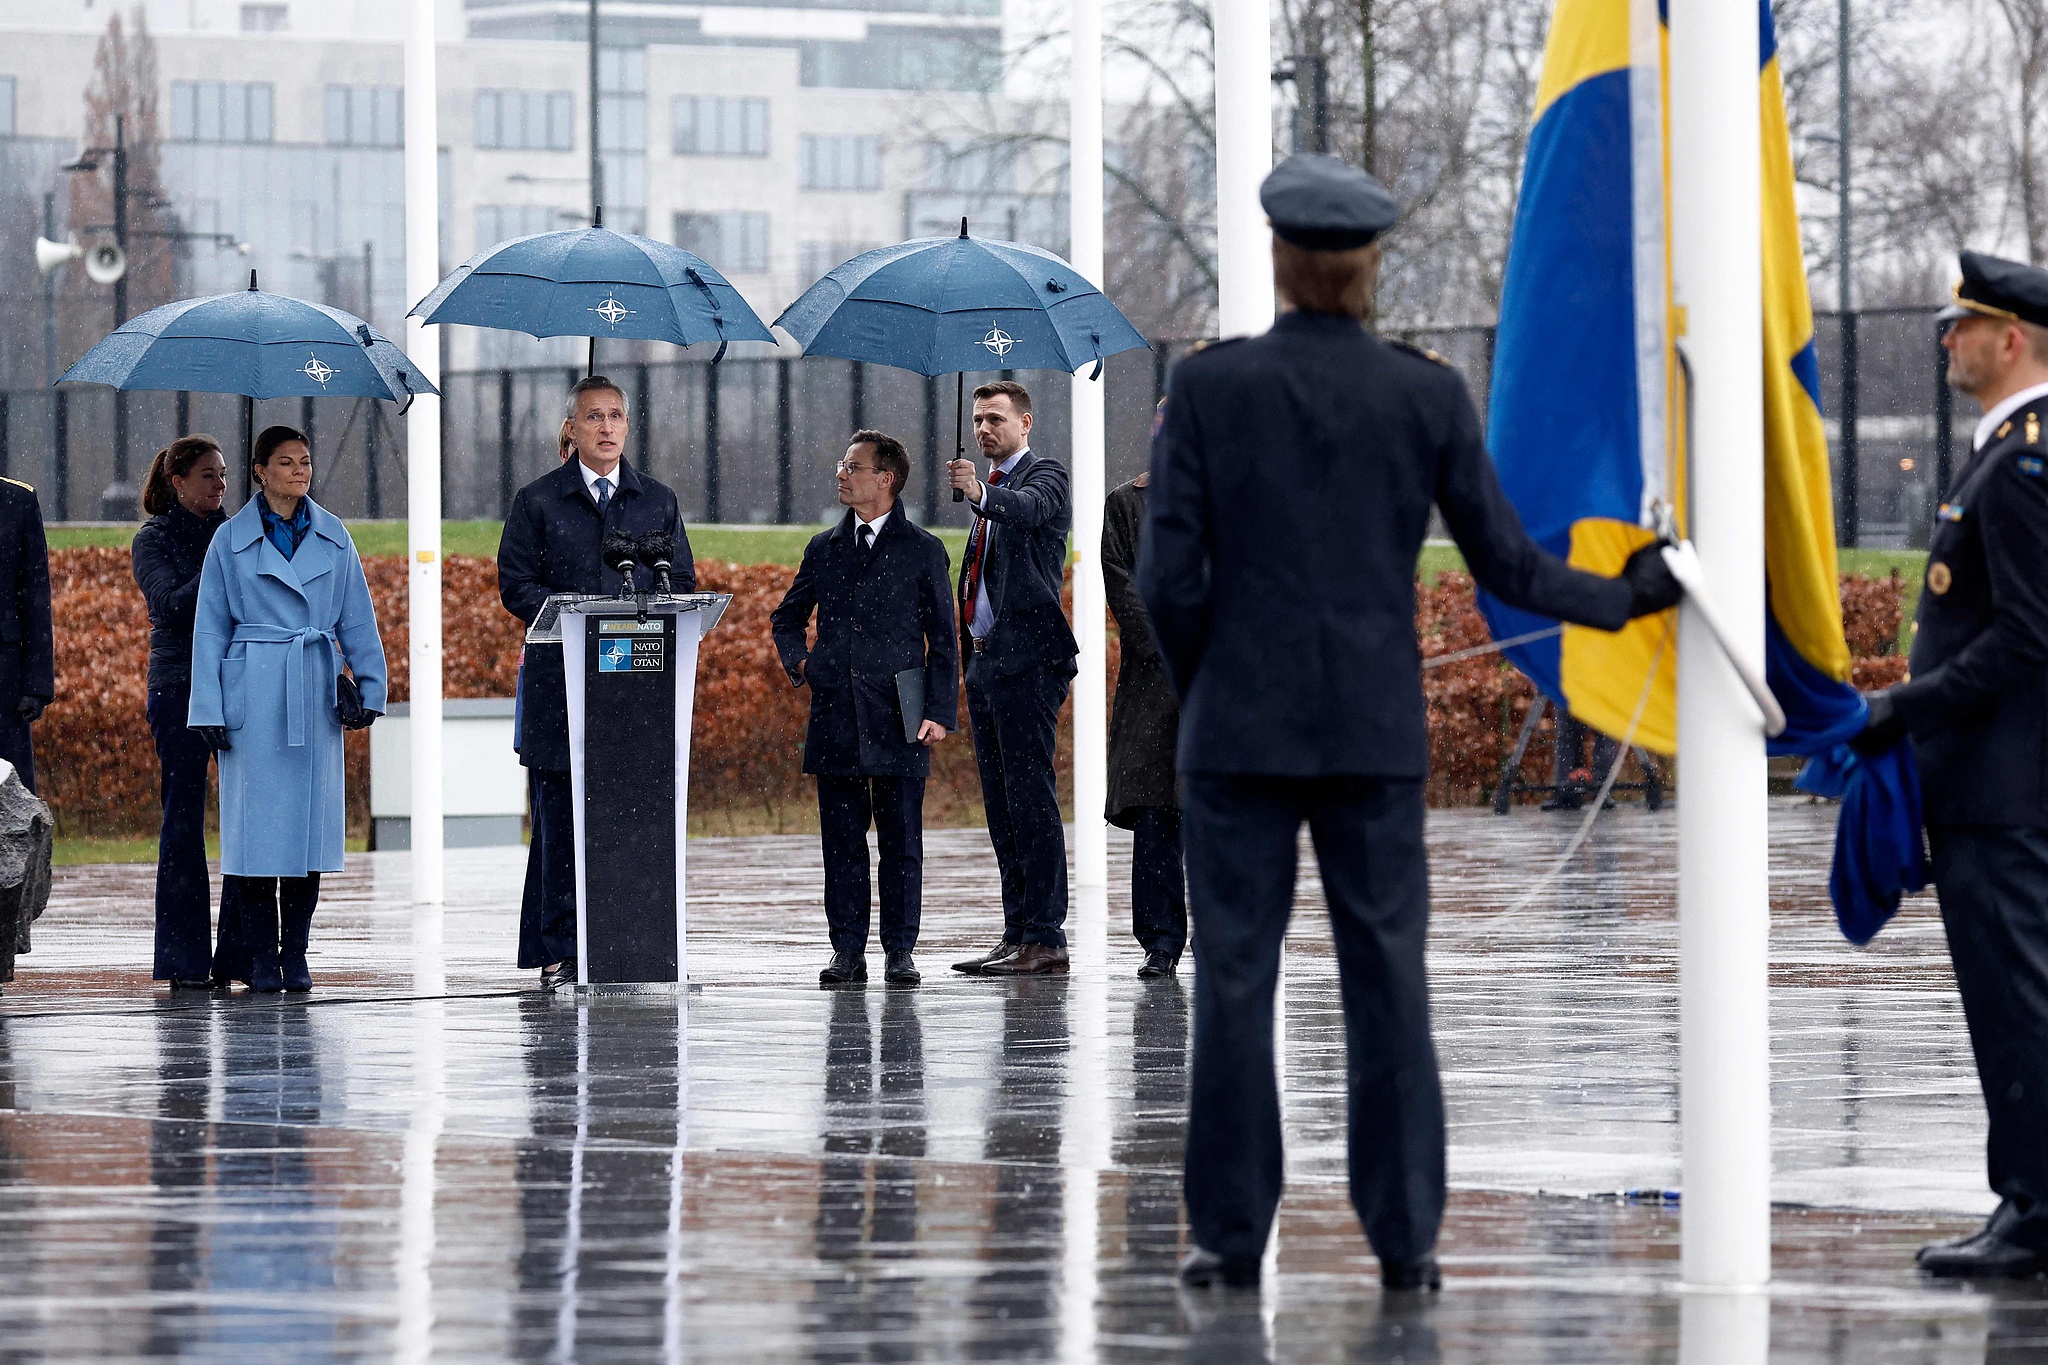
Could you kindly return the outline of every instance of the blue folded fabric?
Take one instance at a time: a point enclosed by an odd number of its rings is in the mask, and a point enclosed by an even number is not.
[[[1842,932],[1853,944],[1865,945],[1896,912],[1903,893],[1921,891],[1929,880],[1922,832],[1923,808],[1916,763],[1910,741],[1903,740],[1881,754],[1866,759],[1842,743],[1811,759],[1794,782],[1799,790],[1841,801],[1829,893]]]

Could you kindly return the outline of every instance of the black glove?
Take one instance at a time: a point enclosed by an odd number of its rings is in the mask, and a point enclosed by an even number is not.
[[[358,707],[351,715],[340,716],[340,722],[346,730],[360,730],[369,728],[382,713]]]
[[[1619,576],[1631,590],[1630,619],[1661,612],[1679,605],[1684,596],[1684,589],[1663,559],[1661,552],[1670,542],[1660,539],[1633,552],[1626,561]]]
[[[1866,758],[1875,757],[1889,750],[1907,736],[1907,728],[1904,720],[1897,715],[1894,702],[1887,691],[1866,696],[1868,715],[1864,729],[1848,740],[1853,751]]]
[[[229,751],[232,747],[227,728],[223,726],[195,726],[190,727],[211,750],[222,752]]]
[[[48,699],[32,696],[21,696],[17,702],[16,714],[25,723],[34,723],[40,718],[49,703]]]

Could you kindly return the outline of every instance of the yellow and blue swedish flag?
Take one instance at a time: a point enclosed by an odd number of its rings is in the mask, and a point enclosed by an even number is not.
[[[1678,422],[1663,420],[1665,390],[1678,387],[1670,342],[1662,100],[1663,23],[1640,0],[1558,0],[1547,45],[1500,309],[1488,436],[1505,490],[1538,541],[1581,567],[1610,574],[1654,532],[1645,526],[1653,502],[1668,501],[1683,530]],[[1773,752],[1823,753],[1860,728],[1865,708],[1851,685],[1840,611],[1829,465],[1794,189],[1792,159],[1770,2],[1759,0],[1761,39],[1766,570],[1769,591],[1766,676],[1789,721]],[[1627,731],[1668,627],[1653,617],[1612,635],[1576,627],[1508,653],[1543,692],[1589,724],[1618,737]],[[1665,663],[1635,729],[1636,741],[1664,753],[1676,751],[1676,669]],[[1528,633],[1550,623],[1482,595],[1480,601],[1496,639]],[[1650,45],[1631,41],[1631,11],[1658,28]]]

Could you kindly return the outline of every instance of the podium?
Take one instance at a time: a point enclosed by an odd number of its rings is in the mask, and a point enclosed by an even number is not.
[[[696,668],[701,638],[717,624],[731,598],[726,594],[645,595],[634,597],[558,594],[549,598],[526,635],[529,643],[560,643],[563,649],[576,855],[576,910],[579,986],[686,982],[686,864],[689,763]]]

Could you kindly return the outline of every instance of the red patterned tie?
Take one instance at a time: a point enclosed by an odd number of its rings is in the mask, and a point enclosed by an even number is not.
[[[963,597],[970,622],[981,582],[988,541],[988,523],[986,517],[977,515],[966,552],[967,568]],[[995,468],[984,481],[991,486],[1001,484],[1004,471]]]

